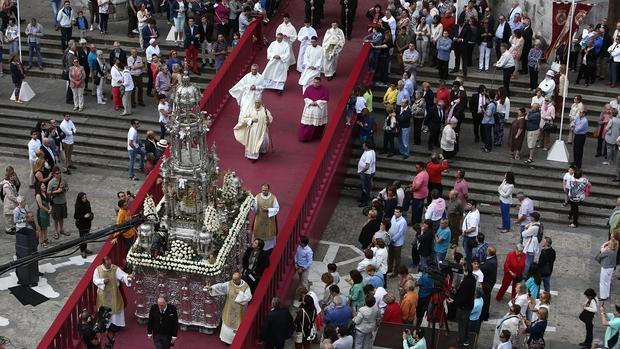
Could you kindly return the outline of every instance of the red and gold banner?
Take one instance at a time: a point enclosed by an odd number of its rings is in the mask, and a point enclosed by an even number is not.
[[[549,57],[557,47],[568,42],[569,38],[569,23],[568,19],[571,14],[571,3],[567,2],[553,2],[552,21],[552,38],[551,43],[545,54],[545,60]],[[591,9],[593,5],[589,4],[577,3],[574,8],[573,19],[570,23],[572,23],[572,32],[574,33],[580,26]]]

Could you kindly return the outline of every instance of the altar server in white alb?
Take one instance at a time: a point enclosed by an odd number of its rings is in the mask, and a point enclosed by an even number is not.
[[[324,62],[322,66],[324,74],[328,81],[332,80],[335,74],[339,56],[345,44],[345,37],[343,31],[338,27],[338,23],[332,21],[331,28],[326,31],[323,41],[322,47],[324,51]]]
[[[245,146],[245,156],[254,162],[258,159],[261,153],[266,153],[269,146],[269,126],[273,120],[271,113],[265,108],[260,100],[256,100],[253,108],[249,108],[248,112],[245,114],[233,129],[235,138],[238,142]]]
[[[222,312],[222,323],[220,335],[220,340],[230,345],[233,342],[236,332],[240,325],[242,319],[246,310],[247,305],[252,298],[250,287],[241,277],[239,271],[232,274],[232,280],[223,283],[219,283],[211,286],[206,285],[205,290],[212,296],[226,296],[226,300]]]
[[[258,64],[252,64],[250,72],[245,75],[242,79],[229,90],[230,95],[236,99],[240,108],[240,112],[238,118],[238,122],[247,113],[249,109],[253,107],[256,100],[260,100],[262,95],[263,89],[265,88],[263,76],[258,71]]]
[[[283,40],[283,34],[279,33],[276,36],[276,41],[273,41],[270,45],[267,52],[267,59],[269,60],[262,75],[263,76],[265,89],[274,89],[279,90],[280,95],[283,93],[284,87],[287,77],[289,67],[288,62],[289,57],[292,53],[289,44]]]
[[[297,69],[301,74],[303,71],[303,66],[304,54],[305,50],[311,43],[311,38],[318,35],[316,31],[310,24],[310,20],[305,18],[304,22],[304,26],[298,31],[297,39],[300,43],[300,47],[298,59],[297,64]]]
[[[323,51],[322,47],[318,45],[318,39],[315,35],[311,39],[311,45],[305,50],[303,67],[303,71],[301,75],[298,83],[302,86],[302,93],[305,92],[307,87],[312,84],[314,78],[320,77],[322,69],[323,59]]]
[[[93,274],[93,283],[98,287],[97,292],[97,299],[96,303],[97,309],[102,306],[111,308],[111,314],[110,323],[120,327],[125,327],[124,307],[125,308],[123,299],[120,292],[120,283],[123,282],[127,287],[131,287],[131,277],[117,266],[113,264],[109,256],[103,257],[103,264],[97,267]]]
[[[288,66],[294,65],[296,63],[296,59],[294,54],[293,47],[294,44],[297,39],[297,31],[290,21],[290,17],[288,13],[283,14],[283,21],[278,27],[276,31],[276,35],[281,34],[283,35],[283,39],[289,46],[290,50],[290,54],[288,58]]]

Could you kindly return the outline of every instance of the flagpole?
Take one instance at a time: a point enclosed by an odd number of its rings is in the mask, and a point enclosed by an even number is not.
[[[16,4],[17,8],[17,20],[16,18],[18,29],[18,45],[20,61],[23,65],[22,56],[22,52],[21,33],[21,24],[20,8],[20,4],[19,0],[17,0]]]
[[[568,69],[570,61],[570,53],[572,49],[572,30],[574,18],[575,4],[575,0],[572,0],[571,7],[568,20],[569,30],[568,45],[566,53],[567,57],[566,64],[565,79],[563,88],[560,92],[562,95],[561,112],[558,138],[551,147],[547,156],[547,160],[568,163],[569,159],[568,150],[562,138],[562,132],[564,121],[565,108],[569,82],[568,73]]]

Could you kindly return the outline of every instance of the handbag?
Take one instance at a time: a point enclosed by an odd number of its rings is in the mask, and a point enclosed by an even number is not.
[[[585,323],[591,323],[594,317],[594,313],[584,309],[580,314],[579,317],[580,320]]]
[[[543,126],[543,132],[553,133],[557,131],[557,126],[552,122],[548,122],[550,123],[545,123]]]
[[[317,337],[316,323],[313,323],[309,334],[306,338],[306,340],[310,341],[314,341]],[[308,317],[309,321],[311,321],[310,317],[304,309],[302,309],[304,315],[304,319],[306,317]],[[303,321],[302,319],[302,332],[303,330]]]
[[[530,340],[527,345],[528,349],[544,349],[545,347],[545,342],[543,338],[539,338],[539,339]]]

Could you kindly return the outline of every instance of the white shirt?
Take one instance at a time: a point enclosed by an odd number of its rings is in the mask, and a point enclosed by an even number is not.
[[[518,215],[519,218],[523,216],[525,219],[519,223],[521,224],[519,225],[526,225],[530,223],[531,221],[530,215],[534,210],[534,204],[532,200],[530,198],[526,197],[521,202]]]
[[[499,68],[510,68],[515,66],[515,63],[513,55],[508,51],[505,51],[500,57],[500,59],[496,62],[495,66]]]
[[[126,93],[134,90],[134,85],[132,75],[128,67],[125,67],[125,68],[122,73],[123,79],[123,85],[125,89]]]
[[[41,145],[41,141],[38,139],[31,139],[28,143],[28,149],[29,161],[33,162],[37,160],[36,151],[40,149]]]
[[[613,59],[613,61],[617,63],[620,62],[620,44],[615,42],[608,48],[608,51]]]
[[[371,149],[364,151],[358,163],[358,173],[370,174],[374,174],[375,173],[375,169],[376,161],[375,151]],[[368,164],[369,165],[368,169],[364,171],[366,164]]]
[[[378,269],[378,273],[385,274],[387,273],[388,266],[387,261],[388,263],[388,252],[387,248],[383,248],[373,247],[370,249],[374,252],[375,265]]]
[[[509,339],[508,341],[501,343],[498,345],[497,349],[512,349],[512,343]]]
[[[127,150],[135,150],[130,145],[132,141],[136,142],[135,141],[137,138],[138,136],[137,131],[133,126],[129,129],[127,137]],[[136,144],[134,142],[134,146],[137,148],[139,147],[139,144]]]
[[[114,87],[120,87],[122,84],[123,78],[122,73],[123,72],[118,69],[118,67],[114,65],[111,69],[111,86]]]
[[[473,270],[472,273],[476,279],[477,281],[477,283],[483,283],[484,281],[484,275],[482,271],[480,270]]]
[[[475,230],[473,232],[467,233],[467,237],[475,237],[478,235],[479,229],[480,218],[480,214],[479,210],[476,209],[475,211],[471,211],[466,214],[463,220],[462,227],[462,231],[464,232],[469,229],[475,226]]]
[[[131,75],[135,76],[139,76],[142,74],[143,70],[143,62],[142,57],[138,56],[134,57],[130,55],[127,59],[128,66],[130,67]]]
[[[73,144],[74,142],[74,134],[76,133],[76,129],[74,124],[72,120],[63,120],[60,125],[61,130],[65,133],[65,137],[62,141],[63,143],[68,144]]]
[[[539,96],[533,96],[531,99],[531,106],[536,103],[537,104],[542,107],[542,104],[543,106],[545,100],[543,96],[537,97]]]
[[[160,49],[158,45],[157,46],[149,45],[146,49],[145,54],[146,52],[146,59],[149,64],[152,62],[152,55],[155,54],[159,56],[160,56]]]
[[[521,6],[518,6],[516,7],[510,11],[509,22],[513,22],[514,21],[514,17],[518,14],[521,15],[522,13],[522,9],[519,7]]]
[[[524,247],[523,252],[528,253],[532,253],[537,254],[539,251],[539,244],[537,236],[538,232],[540,228],[539,224],[530,223],[532,224],[528,224],[526,228],[521,234],[523,241],[523,245]]]
[[[392,16],[388,19],[385,15],[381,20],[382,22],[386,22],[389,25],[392,36],[392,41],[394,41],[396,36],[396,30],[397,24],[395,19],[394,16]]]
[[[159,119],[159,123],[164,123],[165,125],[168,121],[168,117],[161,112],[163,110],[167,112],[169,112],[170,108],[168,102],[163,102],[165,103],[159,103],[158,105]]]
[[[563,177],[563,187],[566,191],[568,188],[569,183],[573,180],[573,178],[575,177],[568,172],[566,172]]]

